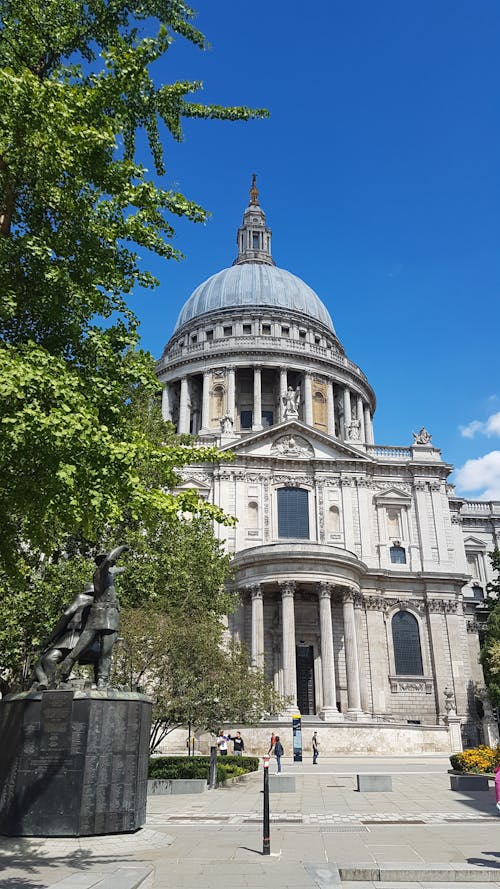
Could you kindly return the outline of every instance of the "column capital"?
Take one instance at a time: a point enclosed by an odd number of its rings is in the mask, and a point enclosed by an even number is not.
[[[296,581],[284,581],[279,584],[279,586],[282,598],[287,597],[294,597],[295,592],[296,588]]]
[[[325,582],[320,582],[318,585],[318,594],[320,599],[326,599],[331,600],[332,596],[334,592],[334,587],[332,584]]]
[[[356,591],[352,588],[343,588],[341,591],[341,599],[343,604],[354,603],[356,595]]]
[[[252,598],[253,599],[259,598],[263,599],[263,592],[262,585],[257,583],[258,584],[253,584],[247,587]]]

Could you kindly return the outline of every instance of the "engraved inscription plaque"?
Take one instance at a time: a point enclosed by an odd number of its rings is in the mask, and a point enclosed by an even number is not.
[[[109,695],[89,690],[75,691],[36,691],[0,699],[0,834],[16,836],[80,836],[135,831],[145,822],[151,702],[143,695],[112,690]]]

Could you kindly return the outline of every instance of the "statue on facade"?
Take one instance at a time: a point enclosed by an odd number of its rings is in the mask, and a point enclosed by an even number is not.
[[[75,645],[60,664],[60,680],[66,682],[75,663],[95,645],[99,646],[96,674],[97,688],[106,688],[109,684],[112,650],[118,635],[120,608],[114,583],[114,577],[126,570],[115,566],[118,559],[129,547],[121,544],[110,552],[98,555],[95,560],[97,566],[93,576],[94,597],[90,607],[85,625]]]
[[[221,432],[225,435],[232,434],[233,430],[233,419],[228,415],[224,415],[220,420]]]
[[[451,715],[456,714],[456,709],[455,696],[453,690],[448,687],[443,688],[443,692],[445,699],[445,708],[447,715]]]
[[[299,385],[294,390],[292,386],[288,386],[287,392],[282,398],[284,406],[284,418],[287,419],[298,418],[298,409],[300,404],[301,390]]]
[[[413,445],[427,445],[431,443],[431,435],[423,426],[418,433],[412,433],[414,440]]]
[[[77,595],[66,609],[55,627],[46,640],[44,647],[34,669],[38,690],[42,690],[56,686],[56,667],[72,650],[79,640],[85,626],[91,606],[94,600],[94,587],[92,583],[87,583],[83,591]],[[85,662],[97,664],[97,658],[98,652],[92,648],[86,652],[87,657],[84,662],[83,655],[79,663]]]
[[[351,424],[346,426],[346,431],[347,439],[354,441],[360,441],[360,421],[355,418],[351,420]]]

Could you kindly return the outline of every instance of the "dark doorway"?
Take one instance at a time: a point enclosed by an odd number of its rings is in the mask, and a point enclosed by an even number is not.
[[[302,715],[314,715],[316,711],[315,706],[314,665],[313,646],[297,645],[296,650],[297,697],[298,707]]]

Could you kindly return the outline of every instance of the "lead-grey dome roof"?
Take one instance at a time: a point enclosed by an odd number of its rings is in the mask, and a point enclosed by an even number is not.
[[[261,263],[244,262],[222,270],[209,278],[196,288],[183,307],[178,317],[175,329],[179,328],[196,317],[222,309],[236,308],[244,306],[277,308],[299,312],[322,323],[335,333],[332,320],[327,310],[315,292],[301,279],[289,272],[273,265]]]

